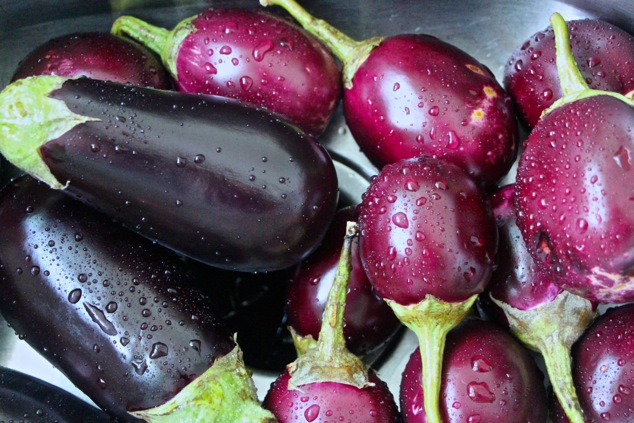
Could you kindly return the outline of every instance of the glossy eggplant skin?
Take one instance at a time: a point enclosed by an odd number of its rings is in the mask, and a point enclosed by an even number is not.
[[[67,81],[49,96],[64,102],[74,113],[100,119],[79,125],[39,148],[43,159],[59,181],[70,181],[67,191],[141,234],[182,254],[214,266],[241,271],[267,271],[283,269],[300,261],[316,248],[327,230],[336,210],[338,194],[338,180],[333,163],[325,149],[312,138],[267,114],[224,99],[133,87],[82,78]]]
[[[96,423],[105,423],[113,421],[107,414],[64,390],[30,375],[8,368],[0,367],[0,422],[20,422],[25,421],[37,423],[73,423],[81,421]]]
[[[208,300],[195,286],[195,281],[178,256],[115,223],[110,219],[66,195],[25,175],[6,186],[0,196],[0,302],[0,311],[6,320],[26,342],[66,375],[71,381],[100,407],[114,416],[128,421],[127,411],[150,408],[165,403],[190,382],[207,370],[214,360],[227,354],[235,345],[232,335],[216,316]]]

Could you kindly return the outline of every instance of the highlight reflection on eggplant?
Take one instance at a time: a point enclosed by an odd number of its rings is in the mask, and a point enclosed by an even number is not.
[[[271,271],[291,266],[303,259],[319,244],[336,210],[338,191],[337,177],[333,163],[325,149],[313,139],[269,114],[245,107],[229,100],[129,86],[84,78],[72,79],[49,76],[35,76],[14,82],[0,94],[0,152],[17,166],[56,188],[66,187],[67,192],[117,219],[130,228],[182,254],[214,266],[243,271]]]
[[[250,372],[243,365],[240,352],[230,332],[215,314],[210,302],[195,285],[195,280],[177,255],[114,223],[110,219],[64,194],[26,176],[6,186],[0,196],[0,287],[0,311],[7,321],[26,342],[59,369],[100,407],[117,417],[127,419],[130,411],[174,412],[173,418],[191,421],[194,414],[199,412],[223,421],[232,421],[242,413],[267,422],[269,414],[260,409]],[[188,395],[195,397],[208,407],[201,410],[201,404],[191,405],[195,398],[182,398]],[[151,416],[136,414],[151,421]]]

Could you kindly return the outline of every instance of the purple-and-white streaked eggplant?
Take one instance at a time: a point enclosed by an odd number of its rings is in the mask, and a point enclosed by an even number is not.
[[[0,195],[0,265],[0,311],[6,320],[25,341],[68,377],[77,387],[108,413],[125,421],[135,417],[149,421],[168,416],[178,421],[234,421],[245,415],[256,421],[269,422],[269,414],[260,408],[250,371],[243,364],[240,350],[231,333],[215,314],[209,300],[195,284],[202,282],[193,277],[179,256],[115,223],[108,217],[64,194],[26,175],[5,186]]]
[[[320,135],[327,126],[341,95],[341,86],[339,69],[335,60],[325,47],[295,23],[263,10],[236,8],[215,9],[211,8],[182,21],[171,30],[157,27],[132,16],[120,16],[112,25],[112,33],[135,39],[160,55],[164,64],[180,91],[216,95],[232,98],[274,112],[303,130],[316,136]]]
[[[108,423],[112,421],[109,415],[66,391],[56,386],[32,376],[6,367],[0,367],[0,421],[9,422],[56,423],[72,423],[80,421],[85,421],[95,423]]]
[[[32,50],[21,60],[12,77],[11,81],[37,75],[81,76],[141,86],[145,86],[162,89],[169,89],[171,85],[170,77],[158,58],[148,49],[137,42],[105,32],[75,32],[50,39]]]
[[[0,152],[15,165],[55,188],[60,188],[107,214],[139,233],[182,254],[214,266],[241,271],[268,271],[286,268],[299,262],[315,249],[327,230],[336,210],[338,197],[338,181],[333,162],[324,148],[311,137],[271,115],[229,100],[132,86],[82,78],[66,78],[51,76],[35,76],[11,83],[0,95]]]

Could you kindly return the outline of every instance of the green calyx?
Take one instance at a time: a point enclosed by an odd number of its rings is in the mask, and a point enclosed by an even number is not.
[[[323,382],[333,382],[351,385],[361,389],[369,385],[367,367],[360,358],[356,356],[347,349],[343,331],[344,314],[351,264],[350,252],[353,239],[357,236],[358,230],[356,223],[348,222],[346,233],[335,278],[328,297],[322,320],[322,324],[318,338],[316,342],[310,337],[303,338],[295,337],[299,357],[287,367],[291,377],[289,381],[289,389],[301,389],[301,385]]]
[[[462,302],[447,302],[428,294],[420,303],[403,306],[392,300],[386,300],[401,322],[415,333],[419,342],[422,367],[422,384],[424,396],[424,406],[426,421],[430,423],[442,423],[440,411],[440,390],[442,378],[443,357],[447,334],[465,318],[470,312],[478,294],[473,295]]]
[[[91,121],[100,120],[90,117],[82,116],[72,112],[63,101],[49,97],[50,93],[60,88],[70,78],[57,76],[34,76],[13,82],[0,93],[0,153],[15,166],[56,189],[63,189],[66,184],[57,180],[41,157],[39,150],[44,144],[61,136],[76,126]]]
[[[169,401],[162,405],[151,409],[131,412],[133,416],[151,423],[155,422],[168,423],[192,422],[221,423],[232,422],[255,423],[276,422],[274,415],[269,411],[261,407],[257,395],[251,372],[245,366],[240,348],[236,345],[230,353],[216,360],[208,370],[188,385]]]
[[[383,41],[384,37],[377,37],[362,41],[356,41],[346,35],[325,21],[317,18],[311,15],[294,0],[260,0],[261,6],[278,6],[284,9],[306,30],[326,46],[343,64],[342,76],[344,87],[350,89],[353,85],[353,78],[356,72],[365,61],[373,50]]]
[[[185,19],[176,25],[172,31],[152,25],[142,20],[132,16],[122,16],[116,19],[111,28],[111,33],[118,36],[126,36],[142,44],[159,55],[163,64],[169,73],[174,79],[178,80],[178,76],[176,62],[180,46],[186,37],[195,32],[195,28],[192,22],[198,16],[197,15]]]
[[[508,321],[511,332],[528,347],[542,354],[553,390],[564,411],[571,423],[584,423],[583,412],[575,389],[572,372],[571,347],[582,334],[596,316],[596,312],[591,301],[563,290],[554,300],[529,310],[519,310],[489,295],[493,302],[502,309]]]
[[[634,92],[623,95],[619,93],[607,91],[591,89],[587,84],[580,71],[572,53],[568,28],[566,23],[562,16],[558,13],[554,13],[551,17],[550,22],[555,36],[556,56],[556,61],[557,69],[563,96],[542,112],[542,117],[553,110],[570,103],[587,98],[602,95],[607,95],[618,99],[634,107]]]

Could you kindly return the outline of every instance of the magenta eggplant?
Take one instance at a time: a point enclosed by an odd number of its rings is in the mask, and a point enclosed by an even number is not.
[[[594,89],[617,92],[624,94],[634,92],[634,63],[631,59],[634,55],[634,37],[625,31],[607,22],[593,19],[567,21],[573,55],[586,82]],[[504,70],[504,85],[516,103],[518,115],[531,130],[538,121],[542,113],[563,95],[555,62],[555,38],[552,26],[548,26],[545,30],[537,32],[527,39],[510,57]]]
[[[170,89],[171,85],[170,77],[157,57],[148,49],[135,41],[118,37],[106,32],[77,32],[54,38],[42,44],[30,52],[19,64],[10,81],[37,75],[80,76],[86,76],[91,78],[163,89]]]
[[[110,219],[57,190],[53,190],[25,175],[3,189],[0,201],[0,220],[3,230],[0,236],[0,313],[26,342],[59,369],[81,390],[108,413],[125,420],[130,418],[127,412],[150,409],[165,403],[208,370],[213,363],[233,350],[236,345],[231,333],[218,318],[206,298],[196,286],[196,282],[177,255],[116,224]]]
[[[31,157],[42,158],[44,169],[53,176],[47,183],[60,187],[67,183],[66,192],[115,218],[128,227],[149,238],[178,252],[211,265],[239,271],[267,271],[281,269],[298,263],[317,247],[328,227],[337,208],[338,183],[334,165],[326,150],[312,138],[266,113],[254,110],[231,101],[182,93],[163,91],[83,78],[52,80],[53,89],[36,97],[14,117],[13,102],[22,104],[33,86],[50,82],[45,75],[17,81],[2,92],[9,98],[13,90],[24,92],[3,103],[8,133],[16,136],[0,140],[5,156],[11,161],[11,150],[21,150],[32,128],[42,128],[41,145],[32,146]],[[68,130],[52,133],[58,125],[29,126],[29,119],[50,116],[36,109],[42,105],[51,104],[72,113]]]
[[[486,66],[464,51],[433,36],[420,34],[404,34],[358,41],[351,39],[324,21],[315,18],[293,0],[260,0],[260,4],[281,6],[299,21],[301,25],[326,45],[343,64],[343,108],[347,125],[361,150],[378,169],[387,164],[422,155],[441,158],[459,164],[472,176],[487,186],[494,186],[510,169],[517,155],[518,127],[511,99]]]
[[[579,397],[587,422],[603,422],[608,421],[623,422],[632,420],[634,405],[634,397],[632,393],[632,387],[634,383],[634,373],[633,369],[634,359],[634,305],[629,304],[612,308],[598,318],[589,329],[579,340],[573,348],[573,358],[575,366],[573,371]]]
[[[341,248],[341,240],[345,233],[346,221],[357,221],[357,215],[354,207],[346,207],[338,211],[324,240],[317,250],[297,266],[288,287],[286,298],[286,311],[288,323],[300,336],[312,335],[316,340],[322,324],[322,316],[330,289],[333,283]],[[349,278],[343,329],[347,348],[356,355],[363,356],[386,344],[395,334],[401,326],[399,321],[386,303],[375,294],[363,268],[358,251],[358,239],[354,239],[352,247],[352,269]]]
[[[403,305],[418,303],[430,294],[445,301],[455,302],[462,301],[475,294],[483,292],[491,276],[498,237],[493,214],[484,192],[463,169],[451,163],[426,157],[401,161],[387,166],[372,180],[359,208],[360,255],[368,276],[376,292],[381,298],[393,300]]]
[[[505,330],[490,322],[473,319],[464,322],[449,333],[444,358],[441,394],[441,413],[443,423],[482,422],[516,422],[545,423],[547,419],[546,391],[543,382],[543,376],[528,351]],[[403,372],[400,390],[400,405],[404,423],[427,423],[427,419],[423,406],[424,393],[421,387],[421,353],[417,348],[410,357]]]
[[[186,92],[207,94],[233,98],[280,115],[284,119],[312,134],[318,136],[324,131],[341,96],[341,85],[337,63],[327,50],[304,30],[289,20],[261,10],[253,9],[225,8],[221,9],[209,9],[180,23],[171,31],[155,27],[132,16],[122,16],[115,21],[112,29],[114,33],[129,36],[145,44],[161,55],[179,90]]]
[[[74,423],[80,421],[87,421],[95,423],[107,423],[112,422],[111,417],[107,414],[59,387],[24,373],[4,367],[0,367],[0,421],[7,422],[17,422],[48,423],[54,422],[61,423]]]

